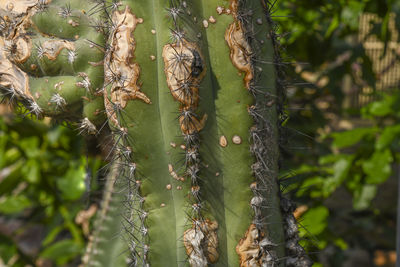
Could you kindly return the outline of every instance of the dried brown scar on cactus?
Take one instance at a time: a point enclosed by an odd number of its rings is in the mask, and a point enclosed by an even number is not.
[[[8,0],[1,0],[0,3],[0,9],[3,9],[13,13],[18,14],[27,13],[28,10],[38,4],[39,0],[26,0],[22,1]],[[44,1],[47,3],[48,3],[52,1]]]
[[[32,44],[31,40],[25,36],[21,37],[19,36],[10,40],[4,39],[4,46],[3,50],[5,50],[7,54],[7,58],[18,64],[22,64],[23,63],[31,56],[31,52]]]
[[[272,256],[273,251],[269,252],[268,253],[267,249],[272,246],[277,246],[270,242],[264,235],[264,234],[257,229],[255,224],[251,224],[246,232],[245,237],[241,239],[236,247],[236,251],[240,258],[240,267],[252,267],[271,266],[275,265],[267,265],[272,263],[273,255]]]
[[[32,43],[30,37],[26,34],[26,30],[31,23],[30,18],[36,11],[35,7],[38,1],[8,1],[0,0],[0,14],[3,18],[2,23],[2,39],[0,47],[2,51],[2,60],[1,64],[7,65],[12,64],[11,61],[15,63],[23,63],[30,57],[31,53]],[[17,68],[12,67],[10,75],[15,74]],[[5,60],[9,62],[2,62]],[[2,66],[3,69],[6,66]]]
[[[204,60],[197,45],[183,40],[182,42],[173,44],[167,44],[164,46],[162,55],[164,60],[165,66],[164,71],[167,78],[167,84],[175,100],[179,101],[182,105],[196,109],[198,105],[199,99],[198,87],[206,72],[206,69],[204,64]]]
[[[198,107],[199,99],[199,85],[204,76],[205,76],[206,70],[203,57],[197,44],[184,41],[181,42],[173,44],[167,44],[164,46],[162,54],[165,66],[164,71],[166,76],[167,84],[174,99],[181,103],[181,110],[182,114],[179,119],[181,130],[184,134],[192,134],[199,131],[204,127],[207,117],[206,113],[200,120],[193,111]]]
[[[207,220],[201,221],[194,221],[192,228],[185,231],[184,234],[184,243],[191,267],[207,267],[211,263],[215,263],[218,259],[219,255],[217,250],[218,242],[217,232],[218,226],[218,222]]]
[[[108,100],[108,93],[104,94],[106,109],[108,115],[112,120],[113,122],[118,121],[112,104],[117,105],[121,108],[125,108],[128,100],[135,99],[139,99],[149,104],[151,103],[150,99],[141,91],[138,82],[140,74],[140,66],[135,62],[133,62],[136,43],[134,38],[133,33],[138,23],[140,23],[139,19],[132,13],[130,8],[127,5],[124,11],[114,11],[112,15],[112,22],[115,26],[113,31],[110,35],[109,41],[111,48],[107,52],[104,63],[105,83],[111,85],[111,98]],[[106,103],[110,101],[113,103]]]
[[[24,55],[17,55],[19,59],[18,60],[23,60],[30,51],[31,49],[31,45],[30,38],[26,34],[26,30],[32,23],[30,17],[36,13],[39,0],[26,0],[22,1],[4,0],[0,0],[0,14],[3,18],[2,25],[2,35],[5,39],[14,44],[17,49],[18,47],[18,53],[22,53]],[[46,5],[50,0],[44,1]]]
[[[5,50],[3,49],[5,40],[0,37],[0,86],[7,88],[12,89],[16,96],[26,98],[33,100],[33,98],[29,89],[29,78],[27,74],[20,69],[7,59],[7,55]]]
[[[37,9],[38,1],[0,1],[0,8],[6,7],[8,11],[7,16],[8,20],[4,19],[5,23],[4,28],[6,29],[3,34],[5,37],[5,43],[4,48],[7,52],[9,59],[18,64],[24,63],[31,56],[32,44],[31,39],[27,33],[27,28],[34,26],[29,18],[36,13]],[[69,50],[75,50],[74,43],[64,40],[50,40],[43,43],[38,49],[38,57],[41,58],[45,56],[50,60],[55,60],[64,47]],[[46,4],[51,1],[41,1],[42,4]]]
[[[115,110],[114,104],[112,103],[111,102],[106,95],[106,93],[104,93],[104,103],[106,112],[109,119],[111,123],[115,126],[120,127],[116,111]]]
[[[190,135],[200,131],[200,130],[204,128],[206,120],[207,120],[207,114],[204,114],[202,118],[199,120],[196,115],[197,114],[192,113],[192,114],[186,116],[182,114],[179,118],[179,122],[181,127],[181,130],[183,134]],[[187,112],[185,111],[184,111],[182,112]]]
[[[68,41],[64,40],[49,40],[47,41],[46,41],[42,44],[41,45],[39,49],[39,57],[45,56],[50,60],[56,60],[57,57],[64,48],[73,51],[75,50],[75,46],[73,42]]]
[[[251,58],[252,52],[251,48],[249,44],[246,40],[244,31],[242,23],[236,19],[237,5],[237,1],[232,1],[231,5],[232,11],[233,16],[235,17],[235,21],[231,24],[229,26],[225,33],[225,39],[230,49],[230,57],[232,62],[235,67],[241,71],[245,72],[244,81],[247,89],[251,88],[250,87],[250,83],[254,76],[253,73],[253,68],[251,62]]]

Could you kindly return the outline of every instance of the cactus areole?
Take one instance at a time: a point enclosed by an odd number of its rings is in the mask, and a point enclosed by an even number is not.
[[[190,266],[194,267],[217,266],[311,266],[311,262],[298,242],[297,224],[292,214],[294,208],[290,201],[281,197],[278,180],[279,132],[284,90],[278,43],[270,13],[273,5],[266,0],[90,0],[0,0],[0,91],[13,102],[22,103],[28,112],[39,117],[45,116],[74,122],[82,135],[97,135],[106,128],[112,131],[114,143],[108,150],[109,174],[102,204],[81,266]]]

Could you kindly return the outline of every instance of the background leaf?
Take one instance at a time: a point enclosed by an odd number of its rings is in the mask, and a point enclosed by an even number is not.
[[[371,158],[363,162],[362,166],[363,170],[367,175],[366,182],[370,184],[374,184],[381,183],[388,179],[391,173],[391,164],[393,161],[392,152],[388,149],[381,151],[375,151]]]

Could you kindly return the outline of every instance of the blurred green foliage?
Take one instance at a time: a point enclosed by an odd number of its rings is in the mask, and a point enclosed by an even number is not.
[[[370,126],[326,134],[323,139],[330,144],[330,152],[319,157],[316,165],[303,164],[293,172],[293,179],[287,178],[285,182],[288,190],[294,192],[296,197],[309,206],[308,210],[302,215],[301,224],[305,227],[300,229],[302,237],[306,238],[302,243],[311,250],[322,250],[332,243],[338,250],[347,249],[358,235],[370,235],[372,240],[363,244],[363,239],[357,240],[356,245],[372,251],[377,248],[389,249],[395,249],[395,231],[396,197],[397,189],[395,176],[392,182],[381,188],[381,196],[385,194],[389,196],[380,201],[376,198],[379,190],[379,186],[383,184],[395,173],[400,160],[400,92],[383,93],[380,100],[370,103],[361,110],[362,118],[370,124]],[[346,189],[350,196],[338,192],[339,189]],[[329,211],[326,206],[333,208],[333,214],[328,218]],[[352,232],[355,228],[359,227],[359,223],[365,225],[356,231]],[[381,238],[376,238],[373,232],[377,235],[382,234]],[[352,200],[352,207],[348,205],[348,200]],[[343,205],[347,205],[347,211],[343,210]],[[349,236],[342,233],[344,232],[353,233]],[[338,225],[337,220],[345,220]],[[387,191],[389,185],[392,190]],[[342,227],[338,232],[337,227]],[[332,205],[332,201],[337,203]],[[367,232],[368,228],[372,232]]]
[[[88,190],[96,190],[96,182],[87,189],[92,179],[90,173],[96,174],[102,162],[99,158],[85,157],[84,140],[77,136],[77,132],[62,126],[50,126],[42,122],[26,118],[16,117],[10,120],[4,115],[0,120],[0,250],[1,266],[24,266],[28,264],[36,266],[48,266],[50,262],[55,266],[76,266],[80,256],[84,249],[86,241],[81,227],[74,221],[78,212],[85,208],[84,199],[89,204]]]
[[[389,30],[389,18],[391,13],[395,15],[395,29],[400,30],[400,2],[393,0],[340,0],[336,1],[326,0],[297,1],[296,0],[277,1],[275,18],[279,23],[283,46],[287,72],[290,79],[288,90],[288,103],[287,108],[290,118],[287,122],[286,139],[282,176],[282,188],[304,208],[300,219],[302,241],[315,261],[314,266],[341,266],[352,257],[347,251],[361,249],[368,252],[370,264],[375,249],[395,250],[395,222],[397,193],[396,168],[399,161],[399,148],[400,128],[399,124],[400,106],[398,89],[381,93],[377,92],[375,86],[379,77],[373,70],[373,63],[367,55],[359,36],[359,16],[363,13],[374,13],[382,20],[372,25],[372,30],[369,34],[374,35],[385,44],[382,56],[388,51],[388,41],[394,39]],[[343,84],[345,79],[349,79],[353,89],[367,87],[373,88],[370,95],[375,101],[364,107],[343,105],[346,95]],[[333,124],[340,120],[345,120],[351,123],[351,129],[338,131]],[[366,266],[361,263],[356,264],[347,262],[347,266]]]
[[[387,180],[392,173],[392,169],[393,163],[399,161],[400,141],[400,94],[396,92],[393,94],[384,94],[382,100],[371,103],[362,109],[362,116],[371,123],[371,127],[357,128],[340,132],[336,132],[326,135],[325,138],[330,138],[332,141],[331,145],[332,153],[319,157],[319,161],[317,166],[304,165],[297,170],[297,174],[304,173],[314,173],[314,175],[303,180],[302,185],[302,189],[297,192],[298,197],[307,194],[314,198],[328,198],[339,186],[344,185],[353,194],[353,208],[356,210],[362,210],[368,208],[377,191],[377,186]],[[382,112],[384,108],[386,111]]]

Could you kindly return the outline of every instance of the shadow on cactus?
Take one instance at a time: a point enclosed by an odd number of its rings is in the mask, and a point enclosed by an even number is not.
[[[21,2],[6,1],[1,5],[3,15],[1,43],[0,84],[6,96],[25,105],[31,114],[72,121],[86,134],[97,134],[107,127],[111,130],[114,141],[108,152],[109,174],[102,206],[82,262],[83,266],[309,266],[311,262],[298,244],[297,227],[291,202],[281,198],[278,179],[279,135],[284,97],[284,84],[275,26],[271,19],[272,4],[265,0],[256,1],[236,0],[186,1],[174,0],[86,1],[66,1],[33,0]]]

